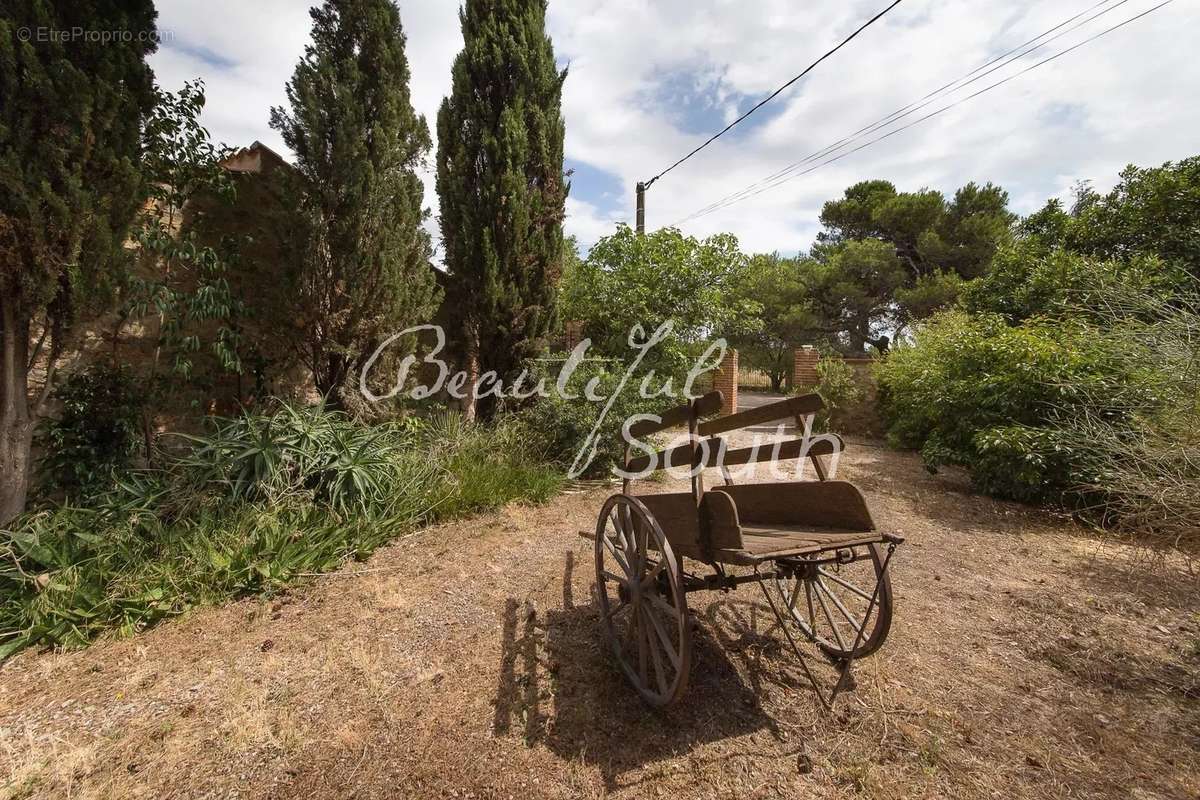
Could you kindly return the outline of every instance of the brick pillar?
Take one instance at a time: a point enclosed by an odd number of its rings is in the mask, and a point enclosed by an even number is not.
[[[819,377],[816,369],[819,359],[819,353],[813,346],[805,346],[796,349],[794,355],[793,388],[799,390],[811,388],[819,383]]]
[[[713,374],[713,389],[722,392],[724,397],[724,402],[721,412],[725,414],[732,414],[738,411],[738,351],[734,349],[728,349],[722,361]]]
[[[563,332],[563,349],[567,351],[573,350],[583,338],[583,331],[584,323],[581,321],[568,321],[564,323]]]

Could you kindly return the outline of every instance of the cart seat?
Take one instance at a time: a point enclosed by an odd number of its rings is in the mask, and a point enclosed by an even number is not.
[[[770,527],[755,525],[741,525],[743,545],[740,551],[730,550],[722,551],[721,556],[728,559],[746,559],[745,563],[754,563],[781,557],[805,555],[829,550],[881,542],[883,538],[880,534],[873,532],[850,531],[841,529],[807,527],[800,525],[778,525]]]
[[[855,485],[842,481],[784,482],[722,486],[705,493],[700,510],[696,509],[689,493],[646,495],[639,497],[656,517],[676,554],[702,560],[699,514],[703,514],[709,529],[715,561],[738,565],[751,565],[778,558],[798,556],[887,541],[887,537],[876,530],[864,498]]]

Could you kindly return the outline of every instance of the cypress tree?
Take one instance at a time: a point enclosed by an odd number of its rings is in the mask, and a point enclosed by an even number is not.
[[[382,338],[432,315],[436,285],[432,269],[430,236],[424,229],[423,187],[416,174],[431,146],[428,124],[412,108],[409,89],[410,73],[399,12],[392,0],[327,0],[312,10],[312,39],[286,88],[290,109],[273,108],[271,123],[295,155],[301,185],[302,256],[291,270],[300,356],[311,371],[317,388],[335,405],[344,407],[353,395],[357,370]]]
[[[101,311],[128,272],[127,233],[146,196],[140,166],[142,126],[155,100],[152,72],[144,59],[156,49],[156,14],[152,0],[80,0],[54,3],[41,0],[8,0],[0,14],[0,525],[23,509],[27,492],[32,430],[53,387],[59,359],[68,348],[84,311]],[[115,39],[100,38],[99,32],[125,31]],[[36,386],[30,377],[35,368],[39,378]]]
[[[512,381],[526,359],[542,348],[554,320],[555,300],[563,253],[562,223],[568,186],[563,177],[564,124],[561,112],[561,94],[566,72],[557,70],[552,44],[545,31],[546,0],[467,0],[459,15],[465,44],[452,67],[452,93],[444,101],[438,115],[437,189],[441,206],[440,222],[452,311],[464,357],[484,375],[493,371],[500,380]],[[479,412],[485,416],[495,409],[495,398],[483,397]]]

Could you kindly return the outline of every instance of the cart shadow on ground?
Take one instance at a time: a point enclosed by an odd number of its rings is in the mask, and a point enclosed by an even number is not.
[[[624,678],[600,629],[599,616],[590,593],[582,599],[574,588],[575,553],[565,553],[562,608],[543,610],[509,597],[503,613],[503,639],[492,735],[523,737],[528,747],[544,746],[568,762],[598,767],[609,791],[654,779],[652,768],[635,780],[624,776],[658,762],[685,756],[699,746],[722,740],[743,739],[737,746],[720,754],[721,760],[739,755],[796,758],[804,749],[804,731],[792,721],[775,718],[764,709],[762,701],[776,692],[786,692],[791,703],[819,702],[780,642],[769,633],[776,624],[768,611],[752,602],[749,595],[729,597],[702,610],[692,634],[693,660],[689,687],[683,699],[671,710],[655,710],[644,704]]]

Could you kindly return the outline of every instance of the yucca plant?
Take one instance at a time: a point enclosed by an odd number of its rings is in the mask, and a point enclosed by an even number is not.
[[[524,447],[525,431],[507,420],[490,426],[465,424],[456,415],[438,414],[427,420],[368,426],[327,408],[280,404],[272,412],[209,421],[205,434],[177,438],[185,447],[163,457],[164,470],[128,472],[86,506],[61,505],[24,516],[9,531],[0,531],[0,659],[28,645],[80,646],[109,630],[128,635],[195,607],[244,595],[276,591],[304,577],[336,568],[349,559],[362,559],[389,540],[428,520],[456,517],[516,500],[545,501],[559,488],[560,475]]]

